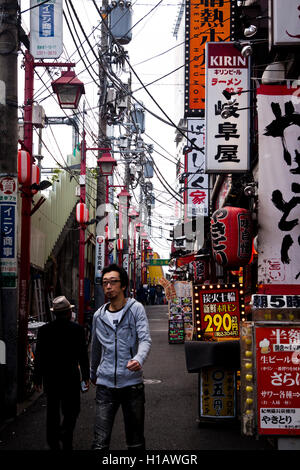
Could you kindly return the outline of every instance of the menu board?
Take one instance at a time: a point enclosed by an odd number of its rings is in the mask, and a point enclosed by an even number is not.
[[[192,292],[192,283],[184,281],[176,281],[174,284],[176,295],[169,300],[169,343],[177,343],[192,340],[193,336],[193,315]]]
[[[237,286],[233,284],[224,286],[220,285],[206,285],[194,287],[194,298],[196,321],[200,323],[200,328],[197,334],[197,339],[202,340],[201,331],[212,336],[217,341],[230,340],[239,338],[239,330],[240,314],[245,312],[240,310],[243,297],[242,294],[243,291]]]

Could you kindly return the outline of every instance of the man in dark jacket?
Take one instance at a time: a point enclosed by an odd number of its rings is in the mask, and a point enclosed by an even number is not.
[[[80,408],[80,371],[82,380],[88,389],[89,385],[89,362],[83,327],[71,320],[72,306],[65,296],[54,298],[52,311],[55,315],[55,320],[41,327],[38,331],[35,360],[34,382],[37,390],[41,390],[43,386],[47,396],[47,441],[51,450],[59,450],[61,440],[64,450],[72,450],[73,433]],[[62,412],[63,418],[62,425],[60,412]]]

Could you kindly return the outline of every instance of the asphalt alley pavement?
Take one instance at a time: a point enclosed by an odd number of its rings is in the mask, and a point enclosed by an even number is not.
[[[242,450],[246,451],[267,450],[274,450],[269,441],[245,438],[241,436],[239,425],[198,425],[198,374],[189,374],[186,369],[184,348],[183,344],[168,344],[168,325],[167,306],[162,306],[146,306],[152,338],[152,349],[144,368],[144,373],[146,400],[146,413],[145,428],[146,446],[148,450],[207,450],[211,451],[224,450]],[[33,397],[30,402],[21,405],[19,415],[0,429],[0,450],[47,450],[45,435],[46,403],[45,395]],[[89,391],[81,395],[81,412],[77,422],[74,437],[74,450],[90,450],[93,437],[93,428],[95,409],[95,387],[91,386]],[[112,435],[111,450],[126,450],[125,437],[121,410],[119,410]]]

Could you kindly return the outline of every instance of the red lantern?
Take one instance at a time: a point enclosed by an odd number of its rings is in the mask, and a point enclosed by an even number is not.
[[[242,208],[234,207],[223,207],[214,212],[211,219],[211,235],[213,255],[216,263],[228,268],[236,268],[248,264],[251,258],[252,248],[252,220],[250,211]]]
[[[36,184],[38,185],[40,181],[40,171],[39,167],[34,164],[33,163],[31,170],[31,184],[37,183]],[[38,189],[31,189],[31,193],[34,194],[36,194],[38,191]]]
[[[85,204],[86,203],[78,203],[76,206],[76,219],[78,223],[83,224],[87,223],[89,219],[89,213],[88,209]]]
[[[18,182],[21,184],[28,185],[28,187],[31,183],[30,175],[31,163],[31,157],[29,153],[27,151],[23,150],[18,150]]]
[[[122,251],[124,248],[124,240],[122,239],[117,239],[117,249],[118,251]]]

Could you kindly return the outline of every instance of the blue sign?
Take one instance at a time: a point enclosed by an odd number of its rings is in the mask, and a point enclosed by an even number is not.
[[[16,208],[15,205],[7,205],[1,204],[0,209],[1,230],[0,247],[0,258],[4,259],[14,259],[16,255],[15,254],[15,224],[16,216],[15,212]]]
[[[54,5],[52,4],[45,4],[39,6],[39,36],[42,37],[54,37]]]

